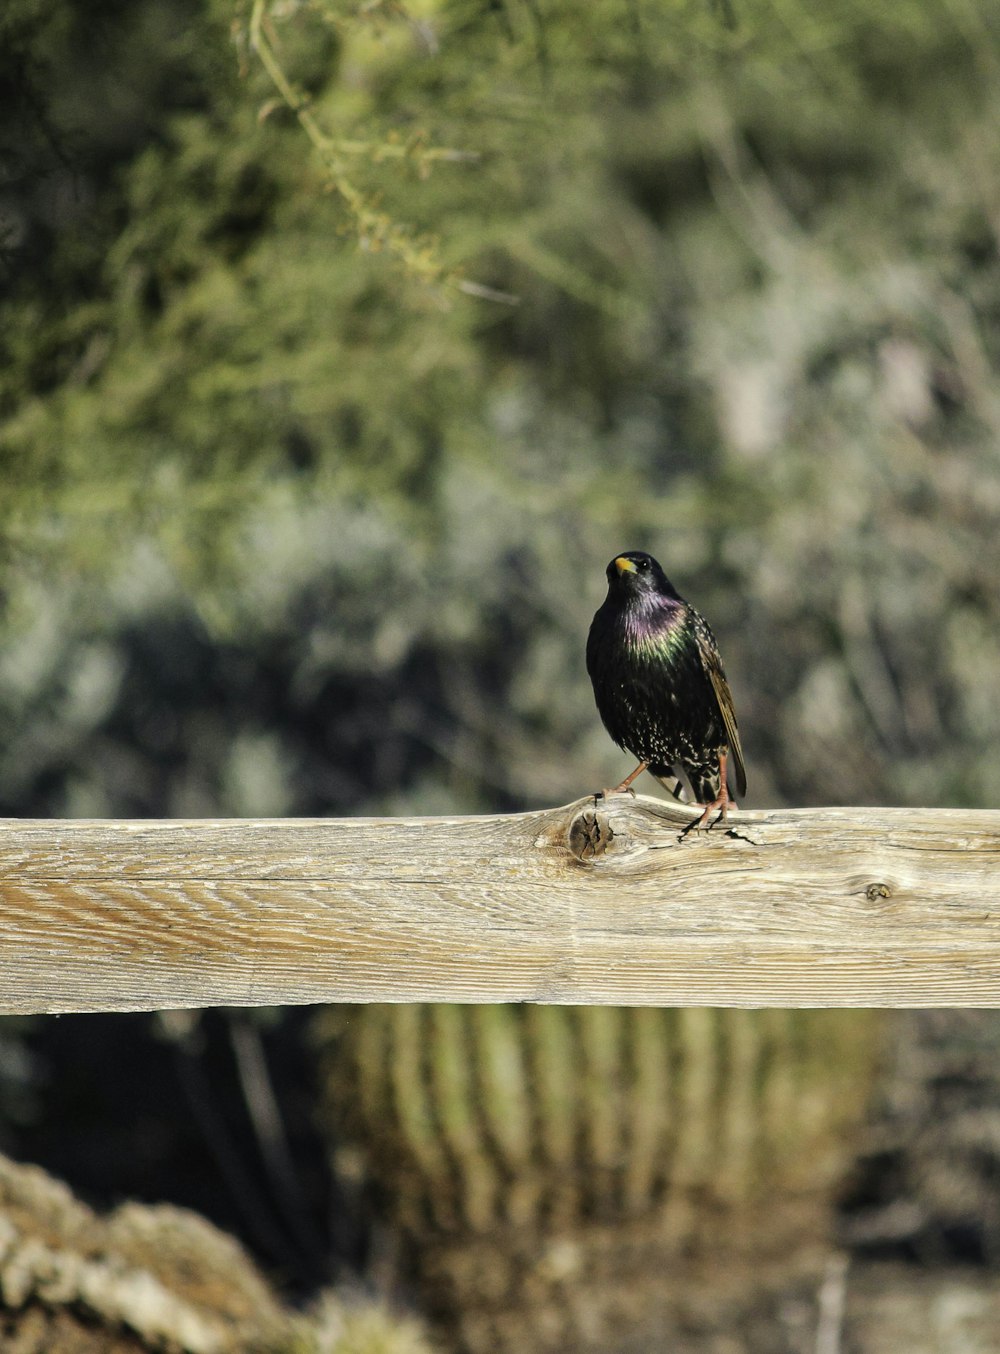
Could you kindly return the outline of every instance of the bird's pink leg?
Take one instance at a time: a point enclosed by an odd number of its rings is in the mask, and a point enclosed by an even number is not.
[[[684,831],[700,829],[715,810],[719,810],[719,817],[716,821],[725,820],[731,800],[729,795],[727,783],[727,769],[728,751],[720,751],[719,756],[720,778],[720,791],[717,798],[703,807],[703,811],[700,817],[689,825]]]
[[[634,794],[631,788],[632,783],[648,766],[648,762],[642,761],[621,783],[612,789],[606,789],[602,791],[602,796],[606,798],[608,795],[622,793],[629,791]]]

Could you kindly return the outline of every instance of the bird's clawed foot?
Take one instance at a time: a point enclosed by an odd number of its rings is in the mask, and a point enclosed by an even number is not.
[[[720,785],[718,797],[704,805],[696,805],[692,807],[702,807],[703,811],[698,819],[694,820],[683,829],[681,837],[687,836],[687,832],[700,830],[704,827],[709,830],[726,820],[729,808],[732,801],[729,794],[727,780],[727,753],[722,751],[719,755]],[[711,824],[707,821],[717,809],[719,814]]]
[[[716,799],[704,806],[696,805],[691,807],[703,807],[703,811],[699,818],[692,820],[681,832],[682,837],[693,831],[697,831],[703,828],[710,830],[726,819],[729,806],[731,802],[727,792],[723,788],[723,793]],[[717,809],[719,814],[711,823],[707,821]]]
[[[598,798],[606,799],[615,794],[628,793],[634,797],[635,793],[632,783],[648,766],[647,762],[643,761],[618,785],[610,789],[606,788],[595,795],[595,803]]]
[[[642,761],[621,783],[612,789],[603,791],[605,798],[609,795],[628,792],[634,797],[636,791],[632,787],[632,783],[648,766],[648,762]]]
[[[634,798],[636,793],[635,789],[631,785],[622,786],[621,785],[611,788],[606,788],[594,793],[595,802],[601,799],[607,800],[612,795],[623,793],[630,795]]]

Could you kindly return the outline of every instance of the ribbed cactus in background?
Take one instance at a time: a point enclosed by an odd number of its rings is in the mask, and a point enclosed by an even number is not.
[[[727,1255],[767,1266],[818,1252],[828,1234],[829,1211],[871,1083],[879,1018],[871,1012],[512,1006],[400,1005],[333,1011],[323,1018],[329,1099],[338,1132],[357,1144],[395,1222],[409,1239],[428,1307],[455,1335],[458,1347],[477,1353],[644,1349],[643,1330],[652,1341],[677,1267]]]

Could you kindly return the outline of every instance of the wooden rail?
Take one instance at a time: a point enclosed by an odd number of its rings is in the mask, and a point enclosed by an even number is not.
[[[1000,1006],[1000,811],[826,809],[733,813],[728,826],[682,836],[691,811],[656,799],[622,795],[596,807],[592,798],[551,810],[498,817],[252,821],[0,821],[0,1012],[15,1013],[119,1011],[194,1006],[376,1001],[529,1002],[669,1006]]]

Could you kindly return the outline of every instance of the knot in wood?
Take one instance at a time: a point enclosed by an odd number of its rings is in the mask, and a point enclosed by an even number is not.
[[[615,835],[612,829],[607,814],[594,809],[581,811],[573,819],[569,827],[567,840],[570,851],[580,861],[590,861],[604,854],[613,840]]]
[[[868,885],[866,892],[867,901],[873,902],[890,897],[892,891],[890,886],[883,882],[876,882]]]

